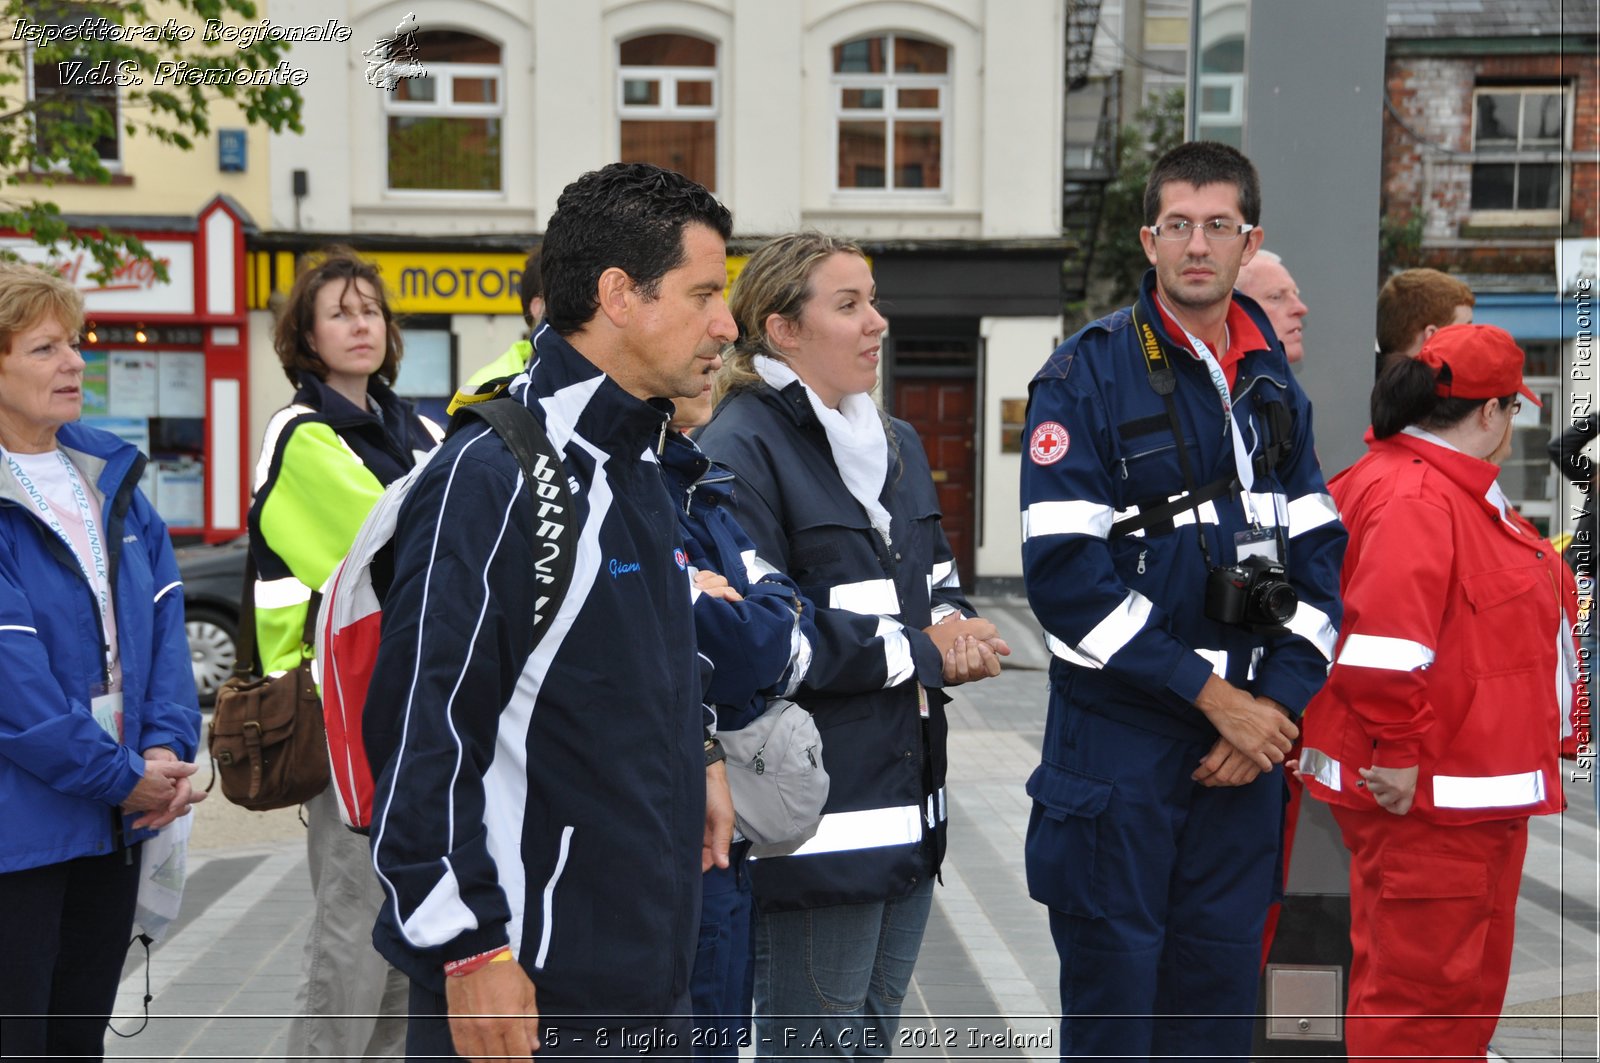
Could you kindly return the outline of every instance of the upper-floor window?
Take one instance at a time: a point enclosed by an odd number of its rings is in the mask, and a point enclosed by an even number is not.
[[[120,163],[118,90],[115,84],[88,84],[91,63],[80,57],[42,59],[39,49],[29,44],[29,99],[33,106],[33,134],[37,150],[47,158],[62,150],[61,130],[67,127],[98,127],[95,148],[100,161],[114,168]],[[91,16],[80,4],[44,6],[38,16],[40,21],[62,26],[83,23]]]
[[[858,38],[833,47],[832,61],[837,123],[837,189],[940,190],[946,186],[943,146],[951,85],[948,47],[902,34]]]
[[[648,162],[678,172],[714,191],[716,186],[716,131],[719,100],[717,77],[717,44],[684,34],[655,34],[622,41],[619,50],[619,78],[620,162]]]
[[[1563,157],[1570,138],[1567,90],[1560,86],[1517,87],[1499,86],[1479,88],[1473,96],[1473,150],[1470,205],[1473,212],[1518,212],[1516,220],[1554,225],[1560,222],[1565,183]]]
[[[502,128],[504,112],[503,75],[500,45],[471,33],[447,30],[416,32],[415,58],[424,72],[401,79],[385,97],[388,151],[388,187],[393,190],[435,190],[497,192],[502,189]]]

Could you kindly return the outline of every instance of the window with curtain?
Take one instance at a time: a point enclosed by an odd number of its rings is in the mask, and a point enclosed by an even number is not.
[[[423,73],[399,80],[385,98],[388,153],[388,187],[392,190],[429,190],[495,192],[503,190],[502,131],[504,116],[504,77],[500,45],[465,31],[418,31],[415,35],[415,57]]]
[[[834,46],[832,56],[833,80],[836,115],[836,188],[841,190],[872,189],[891,191],[943,190],[945,183],[943,144],[950,94],[949,49],[941,44],[902,34],[887,34],[856,39]]]
[[[715,192],[716,186],[716,139],[719,102],[716,43],[686,34],[669,33],[640,36],[619,43],[618,104],[620,128],[620,162],[648,162],[681,173]]]

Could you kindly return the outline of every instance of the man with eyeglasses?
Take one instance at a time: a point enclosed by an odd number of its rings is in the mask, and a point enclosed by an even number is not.
[[[1147,185],[1141,241],[1151,265],[1134,306],[1093,322],[1060,346],[1031,383],[1021,486],[1025,587],[1054,656],[1042,762],[1027,784],[1034,803],[1025,846],[1030,894],[1046,906],[1061,963],[1062,1057],[1245,1057],[1250,1052],[1263,921],[1274,892],[1283,804],[1282,762],[1298,732],[1297,717],[1325,679],[1341,614],[1337,593],[1345,535],[1314,456],[1310,408],[1258,303],[1233,292],[1237,273],[1261,245],[1259,180],[1250,161],[1227,145],[1199,141],[1178,147],[1157,161]]]

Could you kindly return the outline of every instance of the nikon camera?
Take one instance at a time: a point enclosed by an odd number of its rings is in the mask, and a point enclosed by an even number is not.
[[[1297,594],[1286,580],[1286,571],[1283,565],[1263,556],[1250,556],[1231,566],[1218,566],[1211,569],[1206,580],[1205,615],[1214,621],[1253,628],[1281,629],[1295,614],[1298,604]]]

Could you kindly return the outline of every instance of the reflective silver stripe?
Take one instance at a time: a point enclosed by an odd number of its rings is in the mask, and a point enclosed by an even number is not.
[[[784,855],[801,856],[919,843],[923,835],[922,808],[917,804],[903,806],[826,814],[822,818],[815,834],[792,852]]]
[[[1265,649],[1259,646],[1252,649],[1250,662],[1247,672],[1247,679],[1254,679],[1256,676],[1258,665],[1265,655]]]
[[[933,565],[930,581],[930,587],[946,588],[959,585],[959,577],[954,560],[943,562],[938,562]]]
[[[1084,639],[1076,648],[1077,652],[1095,662],[1095,667],[1104,667],[1108,659],[1139,634],[1147,622],[1153,606],[1151,601],[1137,591],[1130,591],[1126,598],[1113,609]]]
[[[292,576],[275,580],[257,580],[254,589],[256,607],[260,609],[278,609],[308,603],[312,593],[311,589]]]
[[[564,825],[561,836],[557,863],[542,892],[542,910],[543,916],[540,943],[534,962],[535,969],[541,969],[546,961],[553,932],[553,893],[564,870],[570,848],[570,841],[574,828],[570,825]]]
[[[1289,536],[1293,538],[1339,520],[1340,516],[1331,495],[1324,493],[1315,493],[1302,496],[1291,501],[1288,506],[1288,514]]]
[[[1199,506],[1200,519],[1202,523],[1213,524],[1219,523],[1218,517],[1214,502],[1206,501]],[[1172,521],[1173,527],[1180,527],[1195,524],[1195,508],[1189,507],[1174,515]]]
[[[697,602],[700,596],[704,593],[696,583],[695,578],[699,570],[694,566],[690,565],[686,569],[689,579],[690,600],[692,605]]]
[[[253,489],[258,490],[266,483],[277,449],[279,437],[290,422],[299,417],[317,412],[308,406],[291,404],[274,413],[269,420],[264,436],[255,471]]]
[[[947,819],[946,787],[941,786],[937,792],[938,810],[938,820],[942,822]]]
[[[1132,505],[1127,508],[1115,511],[1113,518],[1113,523],[1119,522],[1140,516],[1142,510],[1136,505]],[[1145,529],[1141,528],[1126,533],[1129,537],[1145,537]]]
[[[1286,626],[1292,632],[1313,644],[1327,661],[1332,662],[1338,635],[1336,628],[1326,613],[1304,602],[1299,602],[1295,613]],[[1348,643],[1345,650],[1349,652]],[[1352,640],[1360,636],[1352,636]]]
[[[1101,667],[1099,663],[1088,658],[1079,653],[1073,648],[1050,633],[1045,632],[1045,638],[1046,646],[1053,655],[1071,664],[1083,667],[1097,669]]]
[[[931,615],[932,623],[939,623],[946,617],[959,612],[955,607],[947,604],[936,604],[932,606]]]
[[[809,670],[813,657],[813,648],[810,640],[803,634],[798,613],[791,631],[791,651],[787,674],[788,682],[782,693],[783,697],[791,697],[801,684]]]
[[[1337,793],[1341,787],[1341,766],[1339,762],[1321,750],[1305,746],[1300,753],[1300,771],[1304,774],[1310,776],[1324,786]]]
[[[37,635],[37,628],[21,625],[0,625],[0,632],[9,631],[17,631]]]
[[[1516,774],[1481,777],[1465,777],[1437,775],[1433,777],[1434,805],[1440,808],[1501,808],[1520,807],[1542,803],[1546,797],[1545,777],[1541,770]]]
[[[741,552],[741,559],[745,567],[747,578],[750,582],[756,582],[768,576],[779,574],[779,570],[773,567],[758,556],[754,549]]]
[[[829,590],[829,607],[869,615],[893,616],[900,612],[900,604],[893,580],[884,578],[839,585]]]
[[[886,672],[885,689],[895,687],[915,674],[915,664],[909,640],[901,623],[887,617],[880,617],[875,634],[883,640],[884,646]]]
[[[1227,679],[1227,673],[1228,655],[1227,651],[1200,648],[1193,650],[1210,664],[1213,672],[1220,678]]]
[[[170,591],[183,585],[181,579],[168,584],[164,587],[154,596],[153,603],[157,603]]]
[[[1023,540],[1050,535],[1081,534],[1106,539],[1117,512],[1110,506],[1079,500],[1034,502],[1022,514]]]
[[[1338,653],[1337,663],[1342,665],[1402,671],[1413,671],[1429,667],[1435,659],[1435,650],[1420,643],[1405,639],[1351,633]]]

